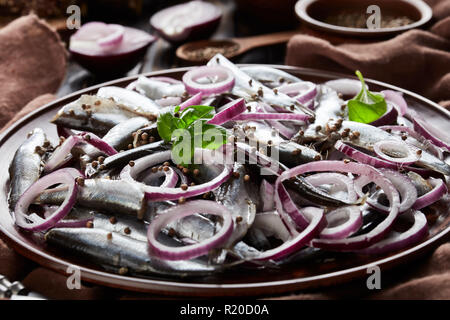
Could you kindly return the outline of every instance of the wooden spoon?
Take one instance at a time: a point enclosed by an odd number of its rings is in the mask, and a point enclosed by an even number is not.
[[[225,57],[230,58],[237,56],[253,48],[277,44],[286,42],[293,36],[299,32],[297,31],[289,31],[283,32],[242,38],[234,38],[222,40],[204,40],[187,43],[181,46],[175,51],[178,58],[191,62],[202,63],[209,60],[214,54],[219,52],[223,54]]]

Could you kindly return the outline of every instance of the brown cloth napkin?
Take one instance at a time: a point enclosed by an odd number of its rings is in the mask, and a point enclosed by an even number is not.
[[[428,31],[420,30],[413,30],[403,33],[392,39],[385,41],[360,44],[347,44],[333,45],[328,41],[308,35],[296,35],[289,41],[287,50],[286,61],[287,65],[316,68],[330,71],[341,72],[353,75],[355,70],[360,70],[365,77],[387,82],[413,91],[445,106],[450,106],[450,0],[427,0],[433,9],[434,19],[438,20]]]
[[[0,127],[4,126],[7,121],[30,101],[40,95],[50,92],[55,92],[61,84],[64,78],[66,67],[66,51],[57,33],[52,30],[44,21],[40,20],[34,15],[29,15],[16,20],[0,30]]]

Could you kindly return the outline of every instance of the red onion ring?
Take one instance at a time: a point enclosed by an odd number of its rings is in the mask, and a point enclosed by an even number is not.
[[[398,112],[396,108],[391,103],[387,103],[387,109],[386,111],[381,117],[374,121],[370,123],[369,124],[376,127],[386,125],[392,124],[396,122],[398,117]]]
[[[384,168],[397,169],[398,167],[397,165],[378,158],[373,157],[362,152],[346,144],[343,141],[339,140],[334,144],[336,149],[352,159],[361,163],[367,164],[372,166],[376,168]]]
[[[376,243],[369,247],[362,250],[358,251],[360,253],[373,255],[374,254],[383,254],[394,251],[402,249],[416,243],[422,239],[427,236],[428,232],[427,220],[425,216],[421,211],[409,211],[408,214],[413,216],[414,222],[412,226],[405,232],[399,233],[395,231],[391,231],[386,238],[377,243]]]
[[[326,219],[328,223],[327,227],[323,229],[319,235],[319,238],[326,239],[343,239],[349,236],[358,230],[363,225],[363,221],[361,211],[358,206],[347,206],[340,208],[336,209],[326,214]]]
[[[429,126],[421,119],[415,116],[412,120],[414,125],[414,130],[432,142],[437,146],[445,149],[445,150],[450,152],[450,136],[448,136],[446,132],[442,131],[438,132],[433,128]]]
[[[237,116],[243,113],[246,109],[245,101],[243,98],[239,98],[241,99],[234,100],[226,104],[220,112],[218,113],[211,119],[207,122],[210,124],[220,125],[229,121],[233,119]]]
[[[83,143],[88,143],[100,150],[102,152],[108,155],[112,155],[117,154],[116,150],[106,142],[94,134],[92,133],[83,132],[79,134],[70,136],[58,147],[54,151],[44,166],[44,172],[50,172],[60,167],[71,159],[66,156],[71,155],[71,151],[76,144]]]
[[[310,220],[309,225],[299,233],[278,247],[268,250],[263,252],[254,259],[258,261],[275,260],[275,261],[280,260],[297,251],[309,243],[321,230],[322,225],[324,217],[323,213],[323,209],[311,207],[303,208],[304,214],[308,216]]]
[[[315,84],[311,82],[307,81],[300,81],[302,82],[297,82],[283,85],[276,88],[278,91],[283,93],[299,101],[300,103],[305,104],[315,98],[317,94],[317,89]]]
[[[192,95],[200,92],[205,95],[217,94],[229,91],[233,88],[235,81],[233,73],[228,69],[224,67],[218,66],[203,66],[191,70],[185,73],[182,79],[185,86],[187,92]],[[204,78],[214,78],[218,78],[219,82],[208,83],[204,84],[198,82],[199,79]]]
[[[402,93],[396,91],[390,90],[384,90],[380,92],[384,95],[386,101],[392,103],[395,108],[401,116],[403,116],[407,113],[408,109],[408,105],[403,97]]]
[[[79,134],[84,140],[86,142],[90,144],[106,154],[106,155],[110,156],[118,153],[117,150],[110,145],[106,142],[94,134],[92,133],[83,132]]]
[[[194,200],[178,206],[170,208],[156,217],[151,223],[148,229],[147,237],[148,237],[149,250],[152,255],[165,260],[183,260],[192,259],[207,254],[210,250],[218,247],[224,243],[232,234],[234,225],[231,214],[226,207],[214,201],[200,200]],[[181,247],[171,247],[164,245],[157,241],[157,237],[161,230],[168,224],[174,221],[198,213],[205,213],[219,216],[223,218],[222,228],[215,235],[204,242]]]
[[[196,105],[200,105],[202,101],[202,94],[203,93],[199,92],[198,93],[194,95],[182,103],[180,105],[180,111],[181,111],[188,107]]]
[[[337,185],[343,187],[347,190],[347,202],[357,202],[358,196],[355,190],[353,180],[347,176],[339,173],[316,173],[318,174],[313,174],[306,177],[305,176],[305,180],[313,186],[316,187],[326,184],[332,184]]]
[[[263,179],[263,180],[260,187],[260,196],[263,202],[263,206],[262,210],[265,211],[269,211],[274,209],[274,189],[273,185],[268,182],[267,180]]]
[[[433,189],[427,193],[418,198],[412,207],[413,208],[417,210],[424,208],[441,199],[448,191],[447,187],[445,183],[442,179],[435,179],[431,178],[427,180],[429,181],[429,182],[433,187]]]
[[[158,187],[165,188],[171,188],[175,187],[178,182],[179,178],[178,174],[175,171],[172,167],[168,167],[168,170],[159,170],[155,173],[151,172],[145,177],[142,179],[142,183],[147,184],[150,179],[155,178],[159,178],[163,176],[165,177],[165,179],[161,185]]]
[[[413,163],[420,159],[420,155],[417,152],[418,148],[416,148],[411,145],[407,144],[402,141],[390,140],[383,140],[385,141],[380,141],[374,144],[373,148],[376,155],[386,161],[397,164],[402,165],[408,165]],[[390,156],[384,152],[383,148],[390,148],[395,149],[396,153],[398,151],[402,152],[407,155],[401,158],[395,157]]]
[[[295,134],[295,130],[292,129],[287,127],[278,121],[267,120],[267,124],[268,123],[274,128],[279,131],[279,133],[288,139],[292,138]],[[277,111],[268,104],[266,103],[260,103],[257,108],[259,112],[262,111],[270,114],[271,113],[277,113]]]
[[[233,118],[233,120],[245,121],[250,120],[273,120],[294,121],[298,121],[304,123],[308,121],[310,117],[308,115],[300,114],[278,113],[242,113]]]
[[[225,165],[223,171],[216,177],[212,180],[206,183],[189,187],[185,191],[181,188],[164,188],[149,186],[140,183],[145,194],[146,199],[152,201],[157,201],[176,200],[182,197],[187,198],[193,197],[208,192],[217,188],[218,187],[231,176],[232,172],[231,166]],[[171,159],[171,151],[165,151],[143,157],[134,161],[133,168],[129,165],[124,167],[120,175],[121,179],[136,181],[137,174],[149,167]],[[203,150],[207,152],[212,150]]]
[[[41,178],[28,188],[19,199],[15,207],[14,214],[16,224],[23,229],[31,231],[44,231],[53,227],[68,214],[74,205],[77,198],[78,186],[74,177],[76,169],[63,169],[51,173]],[[53,185],[58,184],[59,182],[68,186],[67,196],[59,208],[52,213],[48,218],[35,221],[31,223],[27,223],[27,215],[28,208],[43,191]]]
[[[390,202],[390,211],[388,215],[382,223],[368,233],[354,237],[343,239],[314,239],[311,243],[312,246],[329,250],[341,250],[345,251],[359,249],[367,247],[383,238],[390,230],[399,212],[400,199],[397,191],[390,181],[381,172],[370,166],[363,164],[351,162],[347,163],[343,161],[317,161],[298,166],[283,172],[278,178],[275,185],[276,190],[281,182],[294,176],[311,172],[324,172],[332,170],[339,172],[349,172],[358,175],[368,176],[372,181],[381,187],[387,196]],[[276,204],[281,202],[277,193],[275,193]],[[278,208],[283,209],[279,204]]]
[[[401,201],[399,209],[400,214],[409,210],[413,206],[417,199],[417,190],[414,185],[408,177],[396,171],[384,169],[379,169],[381,173],[389,179],[392,183],[399,193],[401,197]],[[358,194],[362,197],[362,187],[371,182],[369,179],[364,176],[358,178],[355,182],[355,186],[357,186]],[[367,203],[372,207],[380,211],[385,213],[389,212],[390,208],[383,205],[379,203],[375,200],[367,199]]]

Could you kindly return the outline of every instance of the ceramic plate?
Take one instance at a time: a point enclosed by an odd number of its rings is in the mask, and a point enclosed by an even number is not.
[[[7,206],[8,183],[9,178],[8,167],[18,146],[30,130],[36,127],[42,127],[55,142],[57,138],[56,127],[48,122],[61,106],[76,99],[82,94],[93,93],[102,86],[113,85],[124,87],[138,77],[134,76],[109,82],[74,93],[42,107],[19,121],[0,136],[0,153],[2,157],[2,165],[0,169],[0,184],[2,188],[0,195],[0,229],[11,246],[19,253],[44,266],[65,274],[69,265],[79,266],[83,280],[103,285],[137,291],[142,291],[165,295],[201,296],[207,297],[216,296],[271,295],[307,288],[332,285],[367,276],[367,268],[376,264],[383,270],[405,263],[429,251],[447,239],[450,232],[450,204],[442,200],[426,211],[430,232],[428,237],[413,247],[389,255],[365,257],[349,253],[344,254],[324,253],[302,263],[282,267],[275,270],[253,270],[239,269],[207,277],[187,279],[154,277],[143,278],[118,275],[104,271],[78,259],[54,251],[34,241],[15,227]],[[414,93],[380,82],[367,80],[372,90],[391,89],[401,91],[410,107],[421,113],[432,125],[446,131],[450,120],[450,113],[436,104]],[[273,66],[291,73],[305,80],[320,82],[343,77],[343,75],[315,70],[281,66]],[[166,76],[178,78],[189,68],[183,68],[145,74],[149,76]]]

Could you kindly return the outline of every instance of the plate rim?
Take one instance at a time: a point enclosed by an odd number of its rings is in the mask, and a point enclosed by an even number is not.
[[[105,271],[97,270],[75,264],[35,248],[19,239],[0,224],[0,230],[2,237],[15,251],[40,265],[66,275],[67,266],[75,266],[79,268],[82,280],[110,287],[140,292],[146,292],[155,294],[184,296],[188,295],[203,296],[254,296],[292,292],[306,288],[327,287],[320,282],[327,281],[331,284],[346,282],[350,277],[359,277],[369,268],[373,266],[385,267],[391,269],[400,264],[405,264],[400,259],[416,258],[411,256],[412,253],[423,254],[447,240],[450,234],[450,225],[429,239],[408,249],[363,265],[313,276],[271,281],[233,284],[180,282],[179,279],[167,280],[152,279],[118,275]],[[21,124],[26,122],[55,105],[108,85],[123,85],[136,79],[140,76],[157,76],[163,74],[184,72],[196,67],[181,67],[150,72],[116,79],[92,86],[61,97],[31,112],[18,120],[0,134],[0,147]],[[238,66],[249,66],[262,65],[276,68],[287,72],[292,71],[313,75],[318,73],[322,76],[337,78],[347,78],[356,79],[356,77],[341,73],[317,69],[271,64],[238,64]],[[425,97],[405,89],[376,80],[366,79],[366,83],[371,83],[402,92],[425,103],[427,107],[431,106],[439,112],[450,118],[450,111]],[[284,288],[289,285],[289,289]]]

